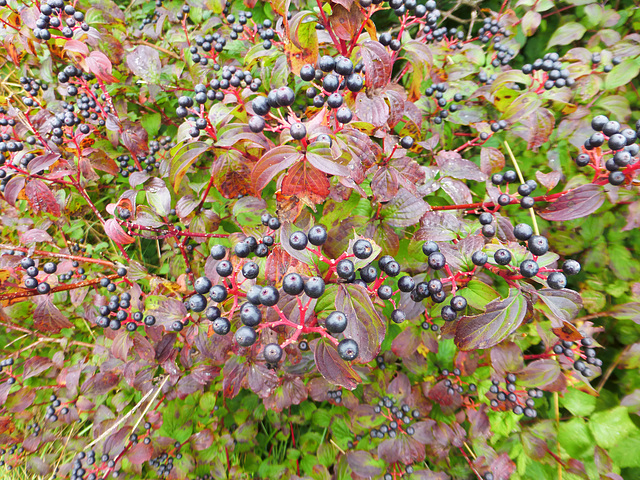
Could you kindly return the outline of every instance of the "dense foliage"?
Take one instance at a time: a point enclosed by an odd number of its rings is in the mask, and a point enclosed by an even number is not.
[[[317,0],[225,1],[0,0],[3,65],[0,69],[0,469],[2,478],[343,479],[640,479],[640,240],[638,74],[640,70],[640,11],[629,0],[600,4],[590,0],[552,1]]]

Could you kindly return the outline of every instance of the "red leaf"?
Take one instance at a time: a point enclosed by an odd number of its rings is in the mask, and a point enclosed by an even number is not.
[[[300,161],[291,167],[282,182],[281,190],[283,195],[295,195],[308,198],[315,203],[318,203],[329,195],[330,183],[325,174],[321,172],[305,161]]]
[[[390,56],[385,47],[376,41],[367,41],[362,44],[360,51],[365,69],[365,80],[367,88],[381,88],[385,86],[389,83],[393,64]]]
[[[233,150],[229,150],[219,155],[214,161],[211,174],[214,176],[214,182],[220,192],[226,198],[236,198],[240,195],[246,195],[250,194],[252,190],[251,179],[251,172],[252,164],[248,162],[241,152]]]
[[[22,243],[27,244],[39,242],[50,242],[54,239],[45,231],[40,229],[30,229],[21,235],[20,239]]]
[[[132,464],[139,465],[144,463],[151,459],[153,455],[153,448],[151,444],[146,444],[143,442],[141,442],[132,447],[131,450],[127,453],[127,457]]]
[[[426,457],[426,450],[422,444],[413,438],[404,434],[399,434],[396,438],[384,440],[378,447],[378,456],[388,463],[393,463],[400,462],[401,464],[408,465],[418,462],[424,461]]]
[[[490,353],[492,366],[497,373],[502,376],[509,372],[519,372],[524,366],[523,362],[522,351],[514,342],[505,342],[492,348]]]
[[[596,211],[604,202],[605,198],[604,190],[602,186],[591,184],[586,184],[572,190],[559,197],[544,210],[538,214],[546,220],[553,221],[565,221],[585,217]]]
[[[491,470],[493,473],[495,480],[507,480],[511,478],[511,474],[515,471],[516,467],[515,463],[510,459],[508,453],[501,453],[491,464]]]
[[[356,388],[361,379],[352,367],[344,360],[339,355],[335,346],[327,340],[320,338],[315,346],[314,353],[315,362],[319,372],[323,375],[324,378],[333,384],[339,386],[352,390]]]
[[[304,157],[303,154],[297,151],[294,147],[287,145],[282,145],[272,149],[263,155],[254,167],[251,176],[253,185],[253,189],[256,194],[259,194],[277,174],[290,167]]]
[[[552,171],[546,174],[539,171],[535,173],[537,181],[548,190],[552,190],[558,183],[562,177],[562,173],[558,171]]]
[[[23,381],[31,377],[36,376],[45,371],[49,369],[52,365],[51,361],[43,357],[35,356],[26,360],[23,367],[24,368]]]
[[[366,122],[378,127],[385,125],[390,115],[390,111],[389,106],[383,96],[377,96],[370,98],[366,93],[362,92],[356,96],[355,112],[360,121]]]
[[[46,153],[48,154],[41,155],[35,158],[28,163],[27,170],[31,173],[37,173],[41,170],[47,169],[50,166],[57,162],[60,157],[60,154],[52,153]]]
[[[213,441],[213,435],[210,429],[204,429],[192,435],[191,439],[193,443],[194,450],[199,451],[204,450],[208,448],[212,445]]]
[[[107,83],[115,83],[119,81],[111,74],[112,70],[112,66],[110,61],[106,55],[98,50],[94,50],[83,60],[88,70],[92,73],[99,79]]]
[[[116,219],[112,218],[106,221],[104,227],[105,232],[109,238],[113,240],[116,243],[122,245],[133,243],[135,240],[124,231]]]
[[[125,120],[122,125],[123,129],[121,133],[121,139],[122,143],[129,151],[138,156],[145,154],[148,150],[148,134],[145,128],[138,122],[134,123],[129,120]]]
[[[480,156],[481,166],[481,171],[486,175],[488,175],[499,172],[505,167],[505,157],[501,151],[494,147],[482,147]]]
[[[33,179],[28,182],[25,188],[25,194],[29,202],[35,213],[45,211],[55,216],[60,216],[61,210],[52,192],[44,182],[38,179]]]
[[[64,328],[71,328],[74,326],[68,320],[53,303],[50,296],[46,295],[47,296],[39,296],[34,299],[35,302],[39,302],[33,314],[34,325],[37,330],[50,333],[57,333]]]
[[[107,372],[103,373],[98,373],[85,381],[81,387],[81,392],[84,394],[103,395],[107,393],[117,386],[120,381],[120,376],[114,372]]]
[[[131,339],[127,330],[123,328],[117,332],[116,336],[113,341],[111,348],[112,354],[117,358],[123,361],[127,360],[129,349],[133,346],[133,342]]]
[[[462,158],[459,153],[452,151],[441,151],[436,157],[436,161],[440,169],[441,175],[451,177],[457,179],[463,179],[479,181],[484,181],[487,177],[476,164],[468,160]]]
[[[528,388],[543,388],[554,383],[562,374],[562,372],[559,364],[556,360],[550,359],[539,359],[528,364],[524,370],[518,374],[518,384]]]

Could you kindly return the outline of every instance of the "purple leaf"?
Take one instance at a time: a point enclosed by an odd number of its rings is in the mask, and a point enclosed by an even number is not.
[[[280,145],[266,152],[255,165],[251,174],[254,191],[259,194],[268,184],[274,177],[291,166],[299,161],[303,158],[303,154],[290,145]]]
[[[362,44],[360,51],[365,69],[365,82],[368,89],[375,89],[384,87],[389,83],[393,65],[392,60],[386,48],[376,41],[367,41]]]
[[[539,171],[536,171],[536,178],[540,184],[548,190],[552,190],[558,183],[562,177],[562,173],[557,171],[552,171],[546,174]]]
[[[320,338],[315,345],[314,355],[316,366],[323,377],[334,385],[341,386],[350,390],[355,389],[361,380],[359,376],[349,363],[348,363],[340,357],[335,346],[327,340]]]
[[[34,297],[34,302],[39,303],[33,313],[34,326],[39,331],[50,333],[59,333],[62,328],[72,328],[73,324],[67,319],[53,303],[50,295]]]
[[[362,92],[356,96],[355,112],[359,120],[373,125],[379,127],[385,125],[390,115],[390,111],[389,106],[383,96],[377,96],[370,98],[366,93]]]
[[[509,296],[505,299],[497,299],[488,304],[485,313],[473,316],[462,317],[457,326],[455,340],[455,344],[462,350],[482,349],[491,347],[499,343],[519,327],[527,314],[528,306],[524,297],[519,290],[512,288],[509,292]]]
[[[552,322],[552,328],[561,328],[565,322],[569,322],[575,318],[583,306],[582,299],[578,293],[569,289],[556,290],[552,289],[542,289],[535,292],[549,309],[549,316]]]
[[[437,164],[440,169],[441,175],[451,177],[457,179],[462,179],[480,181],[486,180],[487,176],[476,164],[468,160],[462,158],[459,153],[452,151],[443,151],[437,154],[436,159]]]
[[[429,209],[429,205],[421,198],[417,197],[404,188],[401,188],[396,195],[391,201],[384,205],[380,212],[386,223],[392,227],[407,227],[417,224],[420,219]]]
[[[131,53],[127,54],[126,59],[127,66],[135,76],[139,76],[147,82],[156,83],[159,79],[161,67],[161,63],[159,53],[156,49],[143,45],[138,45]]]
[[[23,367],[23,381],[31,377],[36,376],[43,372],[47,370],[52,366],[52,362],[48,359],[43,357],[35,356],[26,360]]]
[[[522,372],[518,374],[518,384],[528,388],[543,388],[552,384],[558,380],[562,373],[559,363],[555,360],[551,359],[539,359],[528,364]]]
[[[365,451],[349,451],[346,456],[347,462],[354,473],[362,477],[374,477],[380,475],[382,470],[377,461],[373,458],[371,454]]]
[[[480,168],[483,173],[488,176],[488,175],[502,171],[505,166],[505,159],[503,153],[495,147],[482,147],[480,155],[481,166]]]
[[[399,462],[406,465],[424,461],[426,457],[426,451],[423,445],[415,439],[405,434],[399,434],[396,438],[384,440],[378,447],[378,456],[388,463],[394,463]]]
[[[314,153],[307,152],[306,159],[316,168],[321,171],[330,175],[337,175],[346,177],[350,175],[350,169],[346,166],[334,161],[330,154],[328,155],[321,155]]]
[[[596,211],[604,202],[605,198],[604,190],[602,186],[591,184],[587,184],[576,188],[560,196],[544,210],[538,214],[543,218],[550,221],[565,221],[585,217]]]
[[[513,342],[505,342],[492,348],[490,354],[492,366],[498,375],[503,376],[507,373],[512,372],[520,372],[524,366],[521,348]]]

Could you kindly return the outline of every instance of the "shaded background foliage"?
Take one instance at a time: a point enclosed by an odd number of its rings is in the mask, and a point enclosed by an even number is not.
[[[4,360],[0,380],[0,466],[6,478],[59,478],[119,475],[124,478],[385,478],[445,479],[450,478],[640,478],[640,283],[638,253],[640,214],[635,163],[629,167],[623,186],[609,185],[604,168],[578,168],[574,161],[590,136],[592,117],[601,113],[633,128],[637,119],[640,45],[638,9],[630,2],[439,2],[438,26],[460,29],[431,41],[391,10],[350,1],[225,3],[219,0],[153,3],[100,0],[73,4],[83,14],[70,37],[42,38],[37,23],[42,5],[9,0],[0,10],[3,53],[0,130],[24,148],[3,150],[0,264],[0,331]],[[267,260],[259,260],[262,283],[280,286],[286,272],[312,276],[319,255],[290,248],[289,233],[322,223],[330,235],[321,252],[332,259],[352,251],[355,237],[371,239],[376,255],[392,255],[417,282],[434,276],[420,247],[428,240],[437,241],[470,306],[457,322],[442,322],[440,306],[430,300],[414,303],[407,292],[394,298],[409,320],[399,324],[389,321],[393,308],[355,284],[328,282],[324,297],[309,302],[309,319],[340,309],[350,317],[346,338],[358,338],[360,357],[352,364],[341,359],[326,331],[305,331],[311,352],[288,342],[283,362],[274,369],[265,364],[262,345],[293,338],[292,328],[264,329],[253,348],[240,348],[232,334],[218,336],[206,316],[188,308],[197,276],[221,282],[210,248],[218,242],[230,247],[272,231],[260,223],[266,211],[283,222]],[[531,222],[530,213],[516,204],[494,209],[497,236],[482,237],[477,213],[497,206],[499,192],[489,177],[513,166],[509,146],[525,179],[536,179],[536,222],[552,247],[537,263],[550,268],[568,257],[583,264],[566,289],[551,289],[543,277],[530,282],[501,275],[493,254],[506,245],[518,263],[530,255],[512,234],[514,224]],[[258,133],[249,127],[256,94],[243,85],[208,100],[199,112],[206,126],[193,132],[197,110],[186,120],[177,114],[178,99],[220,75],[189,53],[197,37],[219,31],[228,41],[213,55],[219,65],[235,65],[261,80],[258,96],[288,84],[293,89],[309,143],[292,139],[293,108]],[[324,54],[344,54],[363,66],[364,91],[344,94],[355,120],[340,125],[326,107],[311,107],[299,69]],[[70,64],[89,75],[71,82],[102,106],[85,131],[66,127],[56,136],[53,116],[78,99],[59,76]],[[551,350],[558,340],[573,341],[593,337],[601,365],[589,379],[572,369],[572,362]],[[556,51],[575,84],[546,90],[520,68]],[[532,388],[537,417],[518,415],[495,400],[491,380],[503,382],[513,373],[523,401]],[[100,310],[108,301],[114,284],[135,331],[99,327]],[[497,20],[512,60],[492,67],[496,48],[475,38],[484,18]],[[39,262],[56,261],[56,275],[37,274],[53,291],[25,291],[24,253]],[[375,438],[403,403],[412,415],[394,438]],[[444,117],[427,88],[446,81],[445,100],[461,106]],[[233,40],[227,12],[239,17],[241,10],[253,13],[239,39]],[[282,294],[278,306],[297,325],[301,316],[294,298]],[[270,19],[275,33],[268,49],[252,27]],[[404,31],[399,51],[381,45],[382,33]],[[470,256],[481,248],[490,256],[489,267],[476,273]],[[264,310],[267,323],[279,321],[274,309]],[[225,313],[237,310],[231,299],[220,303]],[[413,136],[412,146],[397,145],[404,136]],[[317,136],[331,135],[331,146]],[[143,325],[150,314],[156,325]]]

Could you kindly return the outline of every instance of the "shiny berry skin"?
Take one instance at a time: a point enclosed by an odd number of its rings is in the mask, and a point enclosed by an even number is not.
[[[363,89],[364,84],[364,80],[362,76],[356,73],[349,75],[346,79],[346,85],[348,89],[353,92],[358,92]]]
[[[400,273],[401,269],[400,264],[396,261],[394,260],[389,262],[385,265],[385,270],[384,268],[385,273],[391,277],[395,277]]]
[[[534,260],[528,259],[523,261],[520,265],[519,269],[521,275],[527,278],[531,278],[537,275],[539,271],[539,265]]]
[[[414,145],[414,139],[409,136],[405,136],[400,139],[400,144],[402,148],[409,149]]]
[[[404,322],[406,319],[406,315],[402,310],[396,309],[392,312],[391,316],[391,320],[396,323],[398,324]]]
[[[216,302],[220,302],[224,301],[227,297],[228,292],[227,291],[227,290],[224,286],[220,285],[214,285],[210,290],[210,296],[211,300]]]
[[[525,241],[529,240],[533,234],[533,228],[527,224],[521,223],[515,226],[513,232],[514,235],[518,240]]]
[[[394,261],[393,257],[389,255],[383,255],[378,261],[378,266],[383,272],[389,262]]]
[[[359,271],[361,279],[367,284],[372,282],[377,278],[378,274],[378,272],[376,268],[371,265],[370,265],[360,269]]]
[[[302,278],[299,274],[295,273],[288,273],[283,279],[282,287],[285,292],[290,295],[298,295],[303,292],[304,286],[304,282]]]
[[[43,283],[39,283],[36,288],[39,294],[46,294],[50,292],[51,288],[49,284],[45,282],[41,282]]]
[[[592,119],[591,126],[595,131],[602,131],[605,126],[609,121],[609,120],[606,116],[602,115],[598,115]]]
[[[275,230],[274,231],[279,229],[281,225],[281,223],[278,218],[274,217],[273,216],[270,220],[269,218],[268,226],[271,230]]]
[[[513,170],[507,170],[503,175],[505,182],[510,183],[515,183],[517,180],[517,173]]]
[[[235,339],[238,344],[243,347],[248,347],[254,344],[257,338],[256,332],[252,328],[245,326],[243,326],[237,329],[235,336]]]
[[[543,255],[548,252],[549,248],[548,240],[544,237],[540,235],[532,235],[528,241],[528,248],[530,252],[534,255],[538,256]]]
[[[285,107],[293,105],[295,100],[295,96],[294,92],[291,88],[287,86],[279,87],[276,93],[276,99],[279,106]]]
[[[430,294],[432,294],[440,292],[443,290],[443,286],[441,280],[440,280],[436,278],[429,280],[427,283],[427,287]]]
[[[309,230],[308,235],[308,242],[315,246],[319,246],[323,245],[326,241],[328,237],[327,231],[324,227],[320,225],[316,225]]]
[[[480,224],[485,225],[491,224],[493,221],[493,216],[491,213],[487,212],[482,212],[484,213],[481,213],[478,219],[479,219]]]
[[[191,310],[196,312],[200,312],[204,311],[207,305],[207,301],[205,297],[199,293],[194,295],[189,298],[189,305]]]
[[[353,248],[353,252],[356,258],[362,259],[366,259],[370,257],[373,252],[373,248],[371,244],[368,240],[360,239],[354,243]]]
[[[450,300],[450,305],[453,310],[457,312],[459,311],[463,311],[467,306],[467,301],[463,296],[457,295]]]
[[[377,293],[379,298],[383,299],[381,300],[386,300],[390,299],[393,295],[393,290],[390,286],[386,285],[381,285],[378,289]]]
[[[254,133],[259,133],[263,131],[266,125],[265,119],[259,116],[253,116],[249,119],[248,123],[250,130]]]
[[[500,185],[502,185],[504,182],[504,178],[502,174],[497,173],[492,176],[492,183],[497,186]]]
[[[552,272],[547,278],[547,282],[549,286],[553,289],[562,289],[566,287],[567,282],[566,277],[563,273],[557,272]]]
[[[262,314],[258,307],[249,302],[245,302],[241,307],[240,314],[240,318],[243,324],[250,327],[255,327],[261,322],[262,318]]]
[[[301,68],[300,73],[300,77],[305,81],[310,81],[314,79],[315,77],[315,69],[313,65],[307,64]]]
[[[291,234],[289,238],[289,243],[292,248],[296,250],[303,250],[306,248],[308,241],[307,235],[303,231],[298,231]]]
[[[283,354],[283,350],[277,343],[272,343],[265,346],[263,353],[266,362],[272,364],[277,364],[281,359]]]
[[[299,123],[295,123],[291,124],[290,131],[292,137],[296,140],[301,140],[305,137],[307,132],[306,129],[305,125],[303,123],[297,122]]]
[[[226,248],[221,245],[214,245],[211,249],[210,253],[212,258],[216,260],[221,260],[225,257],[226,253]]]
[[[339,74],[343,76],[347,76],[354,72],[354,66],[351,60],[345,57],[341,56],[336,59],[335,64],[334,70]]]
[[[352,121],[353,115],[351,111],[348,107],[340,107],[336,113],[336,119],[341,123],[346,124]]]
[[[578,167],[583,167],[588,166],[591,160],[589,155],[585,153],[581,153],[576,157],[575,162]]]
[[[438,252],[434,252],[429,255],[428,261],[429,267],[434,270],[438,270],[442,269],[446,265],[446,261],[445,257],[442,253]]]
[[[254,98],[251,104],[256,115],[264,116],[269,113],[271,107],[268,102],[266,97],[260,96],[255,98]]]
[[[196,279],[194,283],[194,287],[195,291],[199,294],[204,294],[208,293],[212,286],[212,284],[210,280],[206,277],[200,277]]]
[[[255,305],[261,305],[260,298],[260,292],[262,291],[262,287],[258,285],[253,285],[249,290],[246,295],[247,301]]]
[[[259,273],[259,267],[257,263],[251,261],[244,264],[242,268],[242,273],[245,278],[250,279],[256,279]]]
[[[341,94],[337,92],[333,92],[327,99],[327,104],[329,108],[336,109],[342,106],[343,102],[343,98]]]
[[[438,246],[435,242],[431,241],[426,241],[422,246],[422,250],[425,255],[428,256],[432,253],[438,252],[439,251],[439,247]]]
[[[511,197],[507,194],[501,194],[498,198],[498,204],[501,206],[505,206],[510,204],[511,202]]]
[[[610,184],[616,186],[621,185],[625,182],[626,178],[625,174],[623,172],[619,171],[614,171],[609,174],[608,180]]]
[[[213,321],[221,317],[221,309],[215,306],[211,306],[209,307],[208,307],[205,313],[207,319],[211,321]]]
[[[404,276],[399,279],[398,284],[398,288],[403,292],[408,293],[406,292],[411,292],[415,287],[415,282],[413,278],[409,276]]]
[[[320,277],[316,276],[308,279],[304,284],[304,290],[305,294],[311,298],[319,298],[324,293],[325,289],[325,284],[324,280]]]
[[[242,258],[246,258],[251,252],[251,248],[248,244],[244,242],[237,243],[234,249],[234,254],[239,257]]]
[[[356,359],[359,353],[359,348],[357,344],[354,340],[350,339],[343,339],[338,345],[337,349],[338,353],[342,359],[348,361],[352,361]]]
[[[231,275],[233,271],[233,266],[230,261],[226,260],[224,260],[219,262],[216,266],[216,272],[222,277],[227,277]]]
[[[346,329],[348,322],[346,315],[342,312],[338,311],[333,311],[328,316],[325,321],[325,327],[327,331],[334,334],[342,333]]]
[[[272,306],[276,305],[279,299],[279,294],[278,290],[274,287],[270,286],[264,286],[260,291],[259,297],[261,305],[268,306]]]
[[[526,196],[520,200],[520,204],[521,208],[525,209],[529,209],[533,207],[535,203],[534,197]]]
[[[472,258],[471,259],[474,265],[479,266],[483,266],[487,263],[488,259],[488,258],[487,254],[481,251],[477,251],[472,254]]]
[[[57,266],[55,263],[51,262],[46,262],[43,267],[43,271],[48,274],[52,274],[56,272],[57,268]]]
[[[569,259],[564,261],[562,268],[563,272],[567,275],[574,275],[578,274],[581,270],[581,266],[579,262],[575,260]]]
[[[512,256],[510,252],[508,250],[504,249],[498,249],[494,254],[494,258],[495,262],[499,265],[507,265],[511,262]]]
[[[496,228],[495,226],[491,224],[486,224],[488,225],[483,225],[482,230],[482,235],[487,238],[491,238],[495,236],[496,234]]]
[[[350,276],[354,274],[355,270],[354,265],[352,261],[347,259],[344,259],[337,263],[336,272],[339,277],[343,279],[349,279]]]
[[[443,320],[447,322],[455,320],[457,316],[457,312],[449,305],[445,305],[442,309],[441,312],[441,316]]]
[[[318,65],[317,63],[319,69],[326,73],[333,71],[335,67],[335,60],[331,57],[327,55],[323,55],[318,61]]]
[[[301,341],[298,346],[298,348],[302,351],[308,351],[309,349],[309,347],[308,342],[304,341]]]

